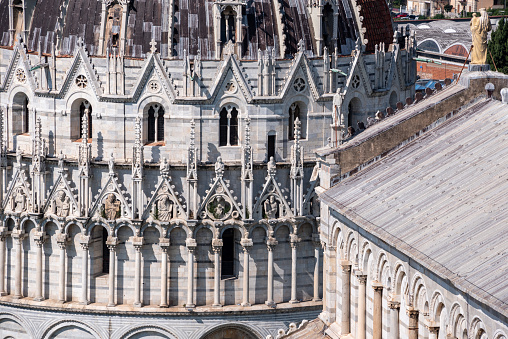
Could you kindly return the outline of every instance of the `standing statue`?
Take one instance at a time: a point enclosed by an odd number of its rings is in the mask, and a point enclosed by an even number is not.
[[[107,197],[104,203],[104,207],[105,215],[107,220],[113,220],[117,219],[117,215],[120,210],[120,201],[117,200],[115,194],[111,193],[107,196]]]
[[[59,191],[55,200],[54,199],[55,209],[56,209],[55,214],[59,217],[65,217],[69,216],[70,208],[70,204],[71,206],[70,200],[66,193],[63,191]]]
[[[19,212],[17,213],[24,212],[26,209],[26,198],[21,188],[18,188],[18,189],[13,201],[13,206],[12,210],[15,212]]]
[[[487,50],[488,46],[487,43],[488,32],[492,29],[491,25],[490,20],[486,11],[485,8],[480,8],[480,18],[474,13],[470,23],[470,26],[472,35],[473,47],[471,53],[471,64],[479,64],[483,65],[487,63]]]

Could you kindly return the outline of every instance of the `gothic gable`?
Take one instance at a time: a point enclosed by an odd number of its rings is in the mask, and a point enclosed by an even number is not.
[[[132,218],[132,211],[119,183],[114,173],[110,172],[109,177],[106,183],[95,198],[95,200],[90,211],[89,215],[95,218],[103,218],[110,221],[122,218]]]
[[[29,180],[26,175],[25,169],[21,167],[18,161],[17,167],[10,184],[6,194],[4,198],[2,208],[6,211],[17,213],[29,212],[33,210],[33,203],[31,195],[31,191],[28,184]]]
[[[79,216],[80,212],[78,206],[77,195],[75,195],[75,191],[71,187],[71,182],[67,179],[67,174],[61,166],[58,170],[59,173],[54,185],[51,187],[46,200],[44,204],[43,211],[44,214],[51,214],[62,218],[70,216]]]
[[[293,213],[288,202],[286,197],[281,189],[279,184],[276,179],[276,174],[275,165],[272,161],[268,166],[268,174],[264,185],[259,197],[256,198],[256,203],[253,210],[253,214],[254,219],[275,219],[285,217],[292,217]]]
[[[0,89],[4,90],[10,88],[13,83],[18,83],[24,85],[26,85],[34,92],[36,88],[36,84],[35,80],[31,71],[31,66],[30,62],[29,57],[26,53],[24,44],[20,43],[19,38],[14,46],[14,50],[7,69],[5,73],[5,77],[2,84],[0,85]]]
[[[320,97],[320,92],[317,85],[313,74],[314,70],[314,66],[309,62],[305,53],[301,52],[296,56],[291,67],[286,76],[285,83],[284,87],[281,89],[280,96],[283,98],[285,98],[291,89],[291,85],[295,90],[295,82],[300,76],[304,80],[308,86],[309,91],[312,95],[313,99],[316,100]]]
[[[164,92],[172,103],[178,94],[175,90],[171,75],[166,72],[160,59],[159,54],[151,53],[146,60],[145,65],[140,73],[141,75],[132,90],[131,94],[134,101],[137,101],[144,92],[155,94],[154,93]]]
[[[171,177],[167,177],[163,176],[156,189],[152,194],[152,196],[142,215],[142,219],[145,220],[150,218],[162,222],[168,222],[174,219],[188,219],[184,208],[181,204],[181,198],[178,197],[178,193],[174,191],[174,187],[171,183]]]
[[[210,96],[214,98],[218,97],[220,90],[226,86],[228,82],[227,78],[228,76],[236,82],[238,89],[243,95],[243,96],[247,102],[251,102],[253,95],[252,91],[252,87],[246,79],[246,74],[243,73],[239,65],[239,61],[237,60],[235,55],[226,55],[224,60],[222,62],[215,77],[215,81],[212,86],[210,92]]]

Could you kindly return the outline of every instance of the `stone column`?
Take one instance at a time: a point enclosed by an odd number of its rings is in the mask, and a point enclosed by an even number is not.
[[[315,260],[314,273],[314,294],[313,301],[321,301],[321,299],[319,295],[319,278],[320,258],[320,247],[321,245],[318,239],[314,243],[315,248],[314,249]],[[319,234],[318,236],[317,234],[318,238],[319,240]]]
[[[212,239],[212,246],[214,253],[214,300],[213,307],[223,307],[220,303],[220,271],[221,267],[220,256],[223,244],[223,239]]]
[[[418,339],[418,321],[419,311],[411,307],[408,307],[407,311],[408,317],[409,315],[408,334],[408,339]]]
[[[26,235],[17,230],[12,231],[12,236],[16,250],[15,265],[15,283],[14,294],[13,299],[17,299],[22,298],[22,242]]]
[[[271,307],[275,307],[276,305],[273,299],[273,251],[278,242],[275,238],[271,237],[269,237],[267,241],[268,257],[267,271],[268,275],[267,292],[267,299],[265,302],[265,304]]]
[[[194,252],[197,246],[196,240],[192,238],[186,238],[186,245],[188,249],[188,259],[187,266],[188,274],[187,299],[186,308],[189,309],[195,308],[194,295],[193,296],[194,289],[193,285],[194,281]]]
[[[142,307],[141,300],[141,274],[142,268],[141,266],[142,254],[141,252],[143,244],[143,237],[134,237],[133,241],[133,245],[136,251],[135,256],[135,286],[134,307]]]
[[[57,242],[60,249],[59,265],[60,269],[59,282],[59,293],[58,302],[63,303],[66,301],[65,294],[65,288],[66,278],[65,280],[66,271],[65,267],[66,247],[67,238],[66,234],[59,234],[57,237]]]
[[[117,239],[112,237],[108,237],[107,245],[109,250],[110,259],[109,264],[109,280],[108,282],[109,286],[108,307],[112,307],[116,306],[115,301],[115,291],[116,273],[115,275],[116,253]]]
[[[82,251],[82,269],[81,280],[82,284],[80,304],[85,305],[89,305],[88,296],[88,263],[89,257],[88,259],[89,243],[89,236],[85,236],[81,235],[80,243]]]
[[[162,252],[161,275],[161,294],[160,307],[163,308],[168,307],[168,253],[170,242],[168,238],[160,238],[159,244],[161,248]]]
[[[241,244],[243,248],[244,253],[243,282],[243,290],[242,288],[243,296],[243,300],[241,306],[247,307],[251,305],[249,301],[249,276],[250,278],[249,269],[249,263],[250,257],[249,252],[253,245],[252,239],[242,238],[241,240]]]
[[[351,310],[350,301],[350,289],[351,291],[350,283],[351,265],[349,261],[344,260],[341,262],[342,274],[342,302],[341,333],[342,335],[346,335],[350,333],[350,308]]]
[[[390,338],[395,339],[399,339],[399,316],[400,304],[399,302],[394,300],[389,300],[388,305],[390,309],[390,322],[391,320],[390,329]]]
[[[439,331],[440,327],[435,325],[430,325],[429,327],[428,325],[429,333],[429,339],[438,339],[439,335]]]
[[[366,339],[366,291],[367,275],[360,273],[356,275],[358,282],[358,322],[357,339]]]
[[[378,282],[372,282],[372,286],[374,290],[373,321],[373,339],[382,339],[382,297],[383,285]]]
[[[0,227],[0,296],[4,296],[6,295],[5,288],[5,262],[6,244],[5,240],[8,233],[8,231],[7,227]]]
[[[36,291],[34,301],[40,301],[44,300],[43,293],[43,246],[45,238],[43,232],[36,232],[34,238],[37,247],[36,258]]]
[[[291,283],[291,300],[288,302],[292,304],[299,302],[297,298],[297,247],[300,240],[297,236],[296,234],[291,234],[290,237],[290,243],[292,256],[292,260]]]

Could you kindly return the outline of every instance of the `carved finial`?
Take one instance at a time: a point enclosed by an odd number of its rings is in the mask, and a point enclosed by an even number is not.
[[[58,166],[60,170],[63,170],[64,166],[65,155],[64,155],[62,150],[61,150],[59,155],[58,158]]]
[[[192,119],[191,122],[190,140],[190,146],[193,147],[195,146],[195,124],[196,126],[194,119]]]
[[[303,39],[301,39],[298,43],[298,51],[299,53],[303,53],[305,48],[305,45]]]
[[[22,151],[20,147],[21,146],[18,146],[16,152],[16,156],[17,166],[20,167],[22,163],[21,160],[22,162]]]
[[[163,157],[163,158],[160,165],[160,171],[162,176],[166,178],[168,178],[169,177],[170,169],[168,161],[166,157]]]
[[[301,134],[301,123],[298,117],[297,117],[294,123],[294,128],[295,144],[298,145],[300,144]]]
[[[112,174],[114,174],[114,159],[115,161],[114,156],[112,151],[110,154],[110,157],[108,161],[109,172],[110,176]]]
[[[224,173],[224,171],[225,167],[221,156],[219,156],[215,164],[215,169],[216,177],[221,178],[223,177]]]
[[[138,178],[138,179],[142,178],[143,162],[144,162],[143,151],[143,146],[141,140],[141,118],[138,116],[135,121],[135,140],[134,142],[133,153],[132,170],[133,178]]]
[[[157,44],[154,38],[153,37],[150,43],[150,47],[151,45],[150,50],[151,54],[154,54],[157,50],[156,46]]]
[[[267,165],[268,175],[274,177],[276,173],[276,163],[273,156],[271,156],[269,161]]]

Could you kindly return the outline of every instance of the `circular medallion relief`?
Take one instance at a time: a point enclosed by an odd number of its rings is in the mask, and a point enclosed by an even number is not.
[[[294,82],[293,86],[296,92],[301,92],[306,88],[306,84],[304,79],[300,78],[297,78]]]
[[[26,75],[23,69],[17,69],[15,73],[16,78],[18,82],[23,83],[27,82],[26,81]]]
[[[87,86],[87,81],[88,83],[86,76],[82,75],[78,75],[76,78],[75,82],[78,87],[82,89],[86,88]]]
[[[236,92],[237,88],[236,84],[233,82],[231,81],[226,84],[225,91],[228,93],[232,93]]]
[[[148,90],[153,93],[158,93],[160,90],[160,85],[158,81],[156,80],[150,80],[148,84]]]

